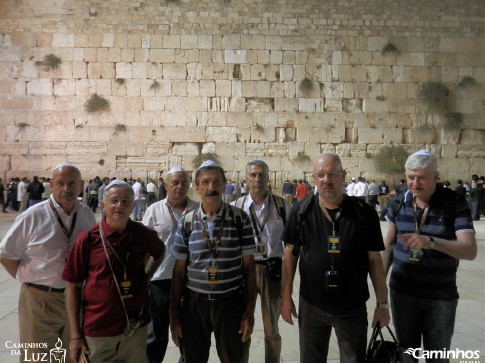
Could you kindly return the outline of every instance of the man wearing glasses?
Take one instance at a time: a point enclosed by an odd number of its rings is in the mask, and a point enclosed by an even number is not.
[[[286,223],[282,238],[286,245],[283,263],[282,298],[281,314],[284,320],[292,325],[292,317],[299,317],[300,358],[302,362],[326,362],[331,331],[334,327],[339,346],[341,362],[361,362],[365,360],[365,355],[367,336],[367,321],[366,302],[369,297],[367,276],[370,275],[377,301],[372,326],[379,322],[381,327],[388,325],[389,315],[384,271],[379,251],[384,249],[378,216],[366,203],[354,197],[349,197],[343,194],[343,185],[346,175],[339,156],[334,153],[324,153],[317,158],[314,164],[313,178],[319,193],[294,204]],[[299,258],[300,286],[299,314],[297,315],[292,297],[292,286],[298,260]]]

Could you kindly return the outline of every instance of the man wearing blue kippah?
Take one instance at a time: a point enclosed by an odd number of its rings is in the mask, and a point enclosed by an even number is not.
[[[454,327],[458,295],[456,283],[456,275],[459,259],[473,260],[477,253],[475,233],[468,204],[463,196],[437,185],[439,177],[436,160],[428,150],[421,150],[409,156],[405,165],[408,190],[390,206],[386,218],[390,222],[385,243],[386,250],[381,253],[386,272],[392,263],[392,270],[390,278],[390,292],[392,313],[398,340],[402,348],[420,348],[422,339],[425,351],[444,351],[450,348]],[[405,352],[404,359],[417,361],[417,357]],[[446,362],[450,360],[446,359],[427,359],[428,362]]]

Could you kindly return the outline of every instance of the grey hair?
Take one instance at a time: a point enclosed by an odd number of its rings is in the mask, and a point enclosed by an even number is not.
[[[69,163],[62,163],[55,167],[55,168],[53,171],[53,175],[60,173],[62,173],[63,169],[67,168],[71,169],[71,170],[75,175],[81,179],[81,173],[79,169],[73,165]]]
[[[330,156],[334,158],[336,160],[339,167],[340,171],[343,171],[343,168],[340,156],[336,153],[332,152],[323,152],[325,153],[321,153],[317,159],[315,160],[314,165],[316,165],[320,159],[321,159],[326,156]]]
[[[258,166],[262,168],[263,169],[263,173],[266,178],[269,178],[269,168],[267,164],[264,161],[260,160],[257,159],[247,163],[246,168],[246,176],[250,175],[249,174],[249,169],[253,166]]]
[[[437,171],[437,161],[435,157],[430,154],[426,155],[416,153],[409,156],[405,164],[405,169],[406,171],[410,170],[423,169],[427,170],[433,173]]]

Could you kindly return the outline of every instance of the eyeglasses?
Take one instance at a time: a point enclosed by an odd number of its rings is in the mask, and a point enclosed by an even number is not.
[[[340,175],[341,171],[336,171],[334,172],[328,173],[316,175],[312,175],[319,181],[323,181],[326,179],[324,178],[333,179],[336,177]]]

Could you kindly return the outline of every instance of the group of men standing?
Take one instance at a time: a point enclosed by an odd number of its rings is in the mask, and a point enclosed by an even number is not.
[[[73,197],[81,186],[79,169],[63,163],[54,170],[51,198],[18,217],[0,245],[0,258],[9,273],[23,283],[19,304],[21,342],[48,342],[51,347],[58,336],[68,342],[73,361],[83,353],[93,362],[123,361],[138,363],[146,351],[146,362],[161,362],[165,356],[169,331],[185,362],[207,362],[213,333],[220,362],[248,363],[256,300],[260,294],[264,334],[266,362],[280,362],[281,344],[278,323],[279,315],[290,324],[298,317],[300,354],[301,362],[326,362],[332,327],[336,332],[341,362],[364,362],[368,327],[366,302],[370,296],[366,279],[370,276],[377,303],[370,324],[384,327],[390,323],[390,306],[398,339],[403,348],[420,348],[422,338],[425,350],[450,349],[457,303],[456,272],[459,259],[474,259],[476,255],[475,235],[468,205],[463,197],[437,186],[438,174],[435,157],[423,150],[410,156],[406,164],[407,192],[388,212],[389,229],[384,242],[376,211],[360,198],[350,197],[344,193],[346,172],[337,153],[324,153],[315,159],[312,176],[318,192],[292,204],[268,190],[269,172],[267,164],[259,159],[246,165],[247,195],[226,204],[223,198],[226,184],[225,171],[213,161],[204,162],[195,173],[195,188],[201,200],[200,204],[187,197],[189,185],[187,173],[180,166],[170,169],[165,185],[168,197],[148,207],[141,223],[131,221],[129,217],[135,203],[133,190],[129,184],[117,180],[106,186],[102,221],[95,225],[93,213]],[[298,265],[301,282],[298,311],[293,300],[293,283]],[[28,310],[33,298],[40,307],[49,299],[54,299],[58,310]],[[386,274],[392,264],[389,302]],[[63,307],[65,286],[67,290],[67,315]]]

